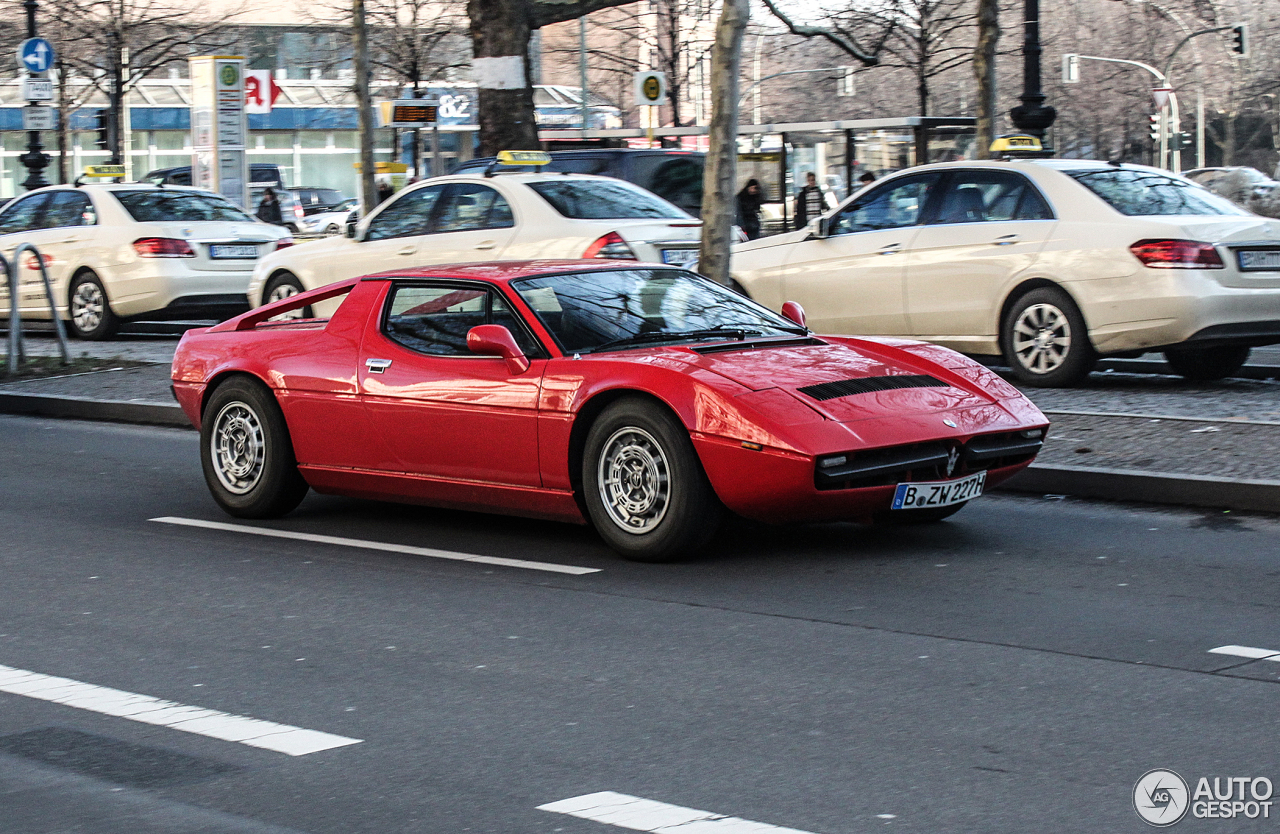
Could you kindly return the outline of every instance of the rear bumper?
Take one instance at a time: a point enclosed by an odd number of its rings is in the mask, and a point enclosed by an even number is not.
[[[191,319],[215,319],[220,321],[228,319],[246,312],[250,309],[247,296],[242,293],[212,293],[201,295],[186,295],[175,298],[162,308],[122,317],[128,319],[143,319],[155,321],[167,321]]]

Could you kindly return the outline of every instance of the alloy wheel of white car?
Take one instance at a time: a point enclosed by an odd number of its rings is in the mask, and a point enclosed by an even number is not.
[[[1016,319],[1013,330],[1013,350],[1022,366],[1035,374],[1046,374],[1058,369],[1064,362],[1071,348],[1072,336],[1071,324],[1063,311],[1049,303],[1038,303],[1026,307]]]
[[[89,272],[81,272],[72,282],[69,294],[69,315],[72,334],[79,338],[91,340],[107,338],[115,332],[118,322],[112,311],[100,278]]]

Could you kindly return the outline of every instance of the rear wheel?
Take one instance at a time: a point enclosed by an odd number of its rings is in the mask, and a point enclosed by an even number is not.
[[[263,294],[263,305],[286,299],[303,292],[304,288],[299,278],[290,272],[284,271],[272,276],[268,281]],[[279,319],[309,318],[313,317],[313,310],[309,305],[300,309],[281,314],[274,318]]]
[[[99,277],[91,271],[85,270],[75,276],[69,287],[69,323],[72,334],[80,339],[91,340],[104,340],[114,335],[119,325],[119,320],[112,311],[103,285]]]
[[[1229,376],[1241,368],[1247,360],[1251,351],[1249,347],[1227,345],[1212,348],[1186,349],[1172,348],[1164,352],[1166,362],[1175,373],[1193,381],[1210,381],[1219,380]]]
[[[1014,374],[1022,382],[1037,387],[1068,387],[1082,382],[1096,365],[1097,356],[1091,345],[1083,317],[1072,299],[1062,290],[1052,287],[1041,287],[1020,297],[1008,311],[1002,324],[1002,338],[1004,355]]]
[[[584,498],[592,524],[604,540],[627,559],[644,562],[670,561],[695,555],[706,547],[722,523],[723,509],[704,473],[685,427],[661,405],[639,398],[626,398],[609,405],[592,426],[586,441],[582,478]]]
[[[308,485],[298,471],[286,423],[273,394],[259,382],[243,377],[236,377],[219,386],[210,397],[203,414],[201,430],[201,459],[206,482],[216,502],[230,515],[242,518],[274,518],[286,514],[298,506],[308,492]]]
[[[342,231],[337,224],[329,224],[324,230],[323,234],[327,237],[337,236],[342,233]]]

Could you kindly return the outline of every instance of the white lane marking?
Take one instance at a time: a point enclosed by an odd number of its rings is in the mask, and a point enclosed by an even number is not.
[[[362,742],[362,740],[206,709],[16,668],[0,665],[0,691],[145,723],[297,756]]]
[[[669,804],[609,791],[605,791],[562,800],[538,806],[539,810],[560,813],[629,829],[660,834],[810,834],[806,832]]]
[[[581,575],[600,572],[599,569],[505,558],[484,556],[427,548],[342,537],[269,529],[244,525],[178,517],[156,517],[148,520],[153,522],[319,543],[339,546],[408,554],[440,559],[477,563],[576,575]]]
[[[1235,645],[1229,645],[1210,649],[1209,653],[1221,654],[1252,659],[1263,659],[1280,661],[1280,651]]]

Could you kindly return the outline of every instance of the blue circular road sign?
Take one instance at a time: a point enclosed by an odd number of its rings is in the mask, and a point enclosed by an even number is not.
[[[54,51],[50,42],[42,38],[30,38],[25,40],[20,44],[17,57],[19,66],[31,73],[42,73],[48,71],[54,63]]]

